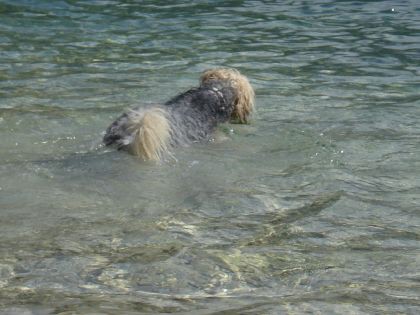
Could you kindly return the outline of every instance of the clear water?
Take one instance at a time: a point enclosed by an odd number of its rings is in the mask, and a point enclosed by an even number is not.
[[[419,314],[420,306],[420,2],[416,1],[156,1],[0,0],[0,314],[123,314],[158,313],[207,314]],[[221,125],[217,141],[175,151],[179,162],[160,165],[142,163],[132,156],[101,147],[100,142],[105,127],[129,106],[163,101],[196,84],[200,71],[215,66],[236,67],[246,74],[256,89],[258,112],[250,126]]]

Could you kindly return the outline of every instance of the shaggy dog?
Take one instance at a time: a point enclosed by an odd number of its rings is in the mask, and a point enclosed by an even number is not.
[[[164,160],[166,156],[171,155],[171,148],[188,144],[208,139],[219,123],[234,121],[241,123],[248,123],[250,115],[254,109],[254,92],[247,78],[234,69],[219,68],[204,71],[200,79],[200,85],[176,96],[162,105],[155,105],[148,108],[138,108],[130,110],[115,120],[107,129],[103,140],[106,145],[114,145],[119,149],[125,150],[145,160],[153,160],[157,161]]]

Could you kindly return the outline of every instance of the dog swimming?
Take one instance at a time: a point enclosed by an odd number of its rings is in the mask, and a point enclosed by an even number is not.
[[[160,161],[171,155],[172,148],[185,146],[195,142],[204,141],[210,137],[220,123],[233,122],[245,124],[249,123],[250,116],[255,109],[254,100],[255,93],[246,76],[242,75],[238,70],[229,68],[217,68],[204,71],[199,79],[199,86],[190,89],[174,97],[165,103],[131,109],[121,115],[107,128],[103,140],[104,144],[108,146],[114,145],[118,150],[124,150],[145,160]]]

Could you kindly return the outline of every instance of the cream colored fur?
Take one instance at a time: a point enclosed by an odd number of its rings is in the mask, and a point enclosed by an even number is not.
[[[204,71],[200,78],[200,82],[203,83],[210,80],[227,80],[231,82],[232,87],[236,89],[237,98],[235,104],[235,108],[231,116],[231,120],[236,120],[242,123],[248,123],[251,113],[255,110],[254,99],[255,96],[254,91],[247,78],[241,74],[238,70],[234,69],[226,68],[217,68],[215,69],[211,69]]]
[[[129,151],[133,154],[138,156],[145,160],[151,160],[158,161],[163,159],[165,155],[169,153],[169,144],[171,131],[170,124],[166,116],[165,110],[158,108],[152,108],[142,111],[133,113],[129,128],[133,131],[134,140],[129,144]]]

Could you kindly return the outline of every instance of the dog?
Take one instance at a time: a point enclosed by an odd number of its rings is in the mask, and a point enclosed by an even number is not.
[[[174,97],[165,103],[150,106],[146,108],[141,107],[132,109],[118,117],[106,130],[103,141],[106,146],[114,145],[120,150],[124,150],[145,160],[161,161],[172,155],[171,151],[175,147],[184,146],[209,139],[218,124],[228,122],[235,122],[244,124],[249,123],[250,116],[254,110],[254,91],[246,76],[242,75],[238,70],[229,68],[208,69],[201,74],[199,86],[188,90]]]

